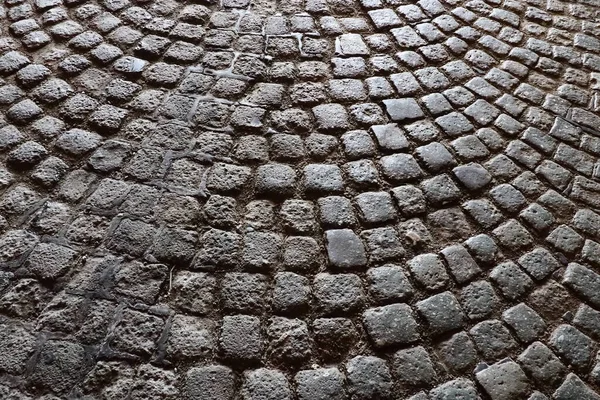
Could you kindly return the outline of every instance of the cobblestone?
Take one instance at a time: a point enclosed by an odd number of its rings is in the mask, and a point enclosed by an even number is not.
[[[420,346],[419,346],[396,352],[393,357],[393,363],[396,374],[402,383],[412,386],[430,385],[437,375],[434,369],[433,364],[426,350]]]
[[[600,10],[594,1],[432,0],[231,0],[184,3],[167,0],[148,1],[6,0],[0,9],[0,142],[0,350],[1,398],[248,399],[492,399],[599,399],[600,385],[596,340],[600,339],[600,244],[600,133],[599,128]]]
[[[526,398],[529,391],[529,382],[523,370],[512,360],[505,360],[492,365],[476,374],[477,381],[481,384],[488,395],[495,400],[505,398]]]
[[[522,364],[524,369],[531,375],[534,380],[541,384],[555,387],[566,373],[566,368],[556,356],[552,352],[548,347],[539,342],[532,343],[519,357],[518,361]]]
[[[433,334],[438,334],[457,329],[462,327],[464,322],[464,316],[459,304],[455,297],[449,291],[433,296],[416,304],[417,309],[427,322]]]
[[[342,399],[347,396],[343,384],[343,376],[339,370],[335,368],[321,368],[323,369],[301,371],[295,376],[298,398],[303,400],[314,399]]]

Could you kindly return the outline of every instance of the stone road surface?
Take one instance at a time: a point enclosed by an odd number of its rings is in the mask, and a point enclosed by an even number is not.
[[[0,10],[0,399],[381,400],[387,399],[436,400],[600,400],[600,90],[600,0],[217,0],[5,0]]]

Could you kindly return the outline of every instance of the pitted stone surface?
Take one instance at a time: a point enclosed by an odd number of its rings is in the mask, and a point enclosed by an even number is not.
[[[5,0],[0,6],[0,398],[268,400],[483,399],[599,399],[600,277],[600,4],[595,0],[138,0]]]

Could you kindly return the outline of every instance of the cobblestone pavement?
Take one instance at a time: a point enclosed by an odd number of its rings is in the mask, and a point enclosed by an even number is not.
[[[596,0],[227,0],[192,3],[164,0],[5,0],[0,12],[0,399],[375,400],[379,399],[600,400],[600,155],[600,3]]]

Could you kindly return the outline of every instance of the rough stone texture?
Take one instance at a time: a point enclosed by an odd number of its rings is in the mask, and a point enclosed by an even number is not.
[[[390,397],[392,386],[392,377],[388,367],[385,361],[376,357],[368,356],[357,356],[350,360],[346,363],[347,378],[349,386],[349,391],[352,397],[356,399],[365,399],[380,398],[385,399]]]
[[[593,0],[204,0],[185,2],[169,0],[5,0],[0,7],[0,359],[0,399],[85,399],[316,400],[597,399],[600,392],[600,205],[600,4]]]
[[[529,382],[525,374],[518,364],[511,360],[505,360],[492,365],[481,371],[476,374],[476,378],[479,383],[492,400],[498,400],[511,398],[516,399],[526,399],[530,389]]]

